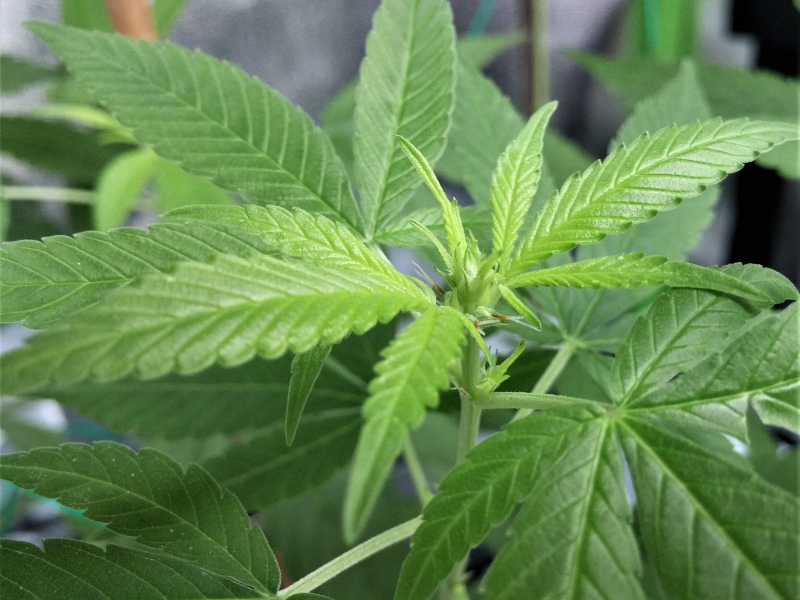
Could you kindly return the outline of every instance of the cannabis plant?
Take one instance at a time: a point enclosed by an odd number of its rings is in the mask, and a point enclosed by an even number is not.
[[[625,124],[606,159],[559,177],[583,158],[544,134],[556,104],[543,105],[526,123],[456,45],[449,3],[444,0],[385,0],[377,12],[357,85],[352,89],[354,137],[340,140],[346,165],[328,135],[278,93],[229,64],[175,46],[43,23],[28,26],[52,46],[80,83],[135,139],[159,157],[242,197],[241,205],[179,207],[147,230],[122,229],[6,244],[2,254],[2,320],[40,329],[23,347],[2,356],[2,392],[9,395],[52,398],[113,429],[147,439],[224,439],[217,455],[186,467],[159,450],[104,442],[46,447],[0,457],[0,477],[106,525],[113,542],[105,547],[67,539],[45,540],[43,549],[21,541],[0,541],[0,594],[8,599],[120,599],[321,598],[310,591],[335,592],[336,576],[394,544],[405,558],[401,571],[375,576],[367,597],[385,597],[388,583],[398,600],[484,596],[488,598],[796,598],[800,588],[797,569],[798,497],[762,479],[726,439],[747,440],[747,417],[798,431],[800,356],[796,303],[780,311],[772,306],[797,299],[798,291],[781,275],[753,264],[705,268],[681,260],[708,221],[718,182],[775,145],[798,138],[797,126],[780,121],[712,118],[689,63]],[[273,507],[325,484],[347,464],[339,532],[329,529],[330,511],[292,503],[282,512]],[[298,571],[288,549],[297,537],[308,554],[341,538],[352,547],[318,568]],[[398,525],[398,503],[385,499],[392,472],[413,483],[422,513]],[[383,252],[388,245],[417,248],[438,271],[399,272]],[[466,578],[464,559],[484,540],[500,550],[480,583]],[[446,194],[432,166],[468,188],[476,205],[462,208]],[[422,446],[451,441],[455,464],[444,477]],[[459,412],[456,435],[414,436],[414,431]],[[261,510],[277,554],[245,509]],[[482,423],[510,422],[476,447]],[[379,521],[388,528],[361,542]]]

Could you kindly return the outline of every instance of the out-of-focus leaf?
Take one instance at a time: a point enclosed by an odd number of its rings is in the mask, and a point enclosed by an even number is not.
[[[18,92],[32,85],[44,82],[51,82],[59,78],[61,74],[59,70],[50,66],[37,64],[9,55],[0,55],[0,93],[6,94]]]
[[[93,206],[93,219],[96,230],[106,231],[124,224],[140,197],[145,185],[154,173],[158,163],[158,157],[149,149],[144,148],[129,151],[117,157],[104,168],[97,181],[95,200]]]

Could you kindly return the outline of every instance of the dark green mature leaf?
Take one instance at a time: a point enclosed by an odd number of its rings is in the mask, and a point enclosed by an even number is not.
[[[384,0],[375,14],[372,29],[366,41],[366,56],[362,64],[356,95],[354,151],[356,176],[365,217],[367,233],[371,235],[400,213],[420,181],[396,140],[398,135],[406,138],[434,164],[444,149],[451,116],[454,96],[455,33],[450,5],[446,0]]]
[[[290,448],[286,443],[281,423],[256,434],[243,443],[232,446],[222,455],[207,462],[203,465],[220,485],[234,492],[248,508],[263,509],[281,500],[296,496],[321,485],[349,462],[355,448],[362,420],[360,409],[355,408],[325,411],[306,416],[294,443]]]
[[[516,139],[508,147],[500,158],[492,176],[491,200],[492,214],[492,250],[500,255],[503,262],[509,257],[514,248],[519,230],[522,226],[529,211],[538,185],[542,166],[542,150],[545,130],[551,116],[557,107],[557,103],[551,102],[535,112]]]
[[[209,178],[222,188],[240,192],[254,202],[306,207],[325,213],[355,228],[360,228],[359,211],[350,191],[346,172],[329,139],[316,127],[308,116],[270,88],[231,65],[168,43],[134,40],[121,36],[76,31],[65,27],[40,22],[29,24],[30,29],[42,37],[52,46],[83,85],[102,102],[121,123],[132,130],[136,138],[165,158],[178,162],[188,172]]]
[[[3,355],[3,392],[20,394],[52,383],[67,384],[83,380],[110,381],[131,374],[148,380],[174,371],[187,375],[218,363],[228,366],[240,365],[257,355],[275,359],[288,349],[303,353],[319,343],[334,344],[351,332],[361,333],[405,310],[427,308],[431,301],[411,282],[377,284],[371,277],[356,270],[281,260],[259,254],[244,258],[222,255],[209,264],[195,262],[181,263],[172,275],[149,275],[133,286],[126,286],[107,301],[78,315],[68,324],[30,338],[26,347]]]
[[[630,466],[636,491],[639,522],[645,547],[659,574],[661,583],[671,597],[717,600],[795,599],[800,591],[800,578],[797,567],[799,535],[796,525],[800,502],[789,494],[755,477],[751,470],[738,467],[732,460],[722,460],[719,452],[709,450],[682,436],[634,419],[624,419],[620,429],[626,457]]]
[[[119,229],[107,233],[89,232],[77,234],[74,238],[59,236],[45,238],[41,241],[25,240],[4,244],[0,257],[0,322],[22,321],[27,327],[44,327],[95,303],[107,292],[120,287],[145,274],[171,271],[178,263],[188,261],[209,261],[218,254],[246,255],[253,252],[270,253],[272,249],[257,238],[227,226],[202,223],[152,225],[149,230],[131,228]]]
[[[748,401],[752,404],[759,416],[764,422],[800,432],[800,320],[797,302],[792,307],[758,320],[739,335],[735,336],[720,351],[709,356],[671,381],[638,396],[628,395],[628,410],[677,421],[693,423],[712,428],[746,439],[745,417]]]
[[[381,353],[383,360],[375,366],[376,377],[370,384],[370,394],[363,411],[366,423],[361,432],[351,472],[344,508],[344,531],[346,540],[353,541],[363,530],[394,462],[401,452],[410,430],[419,426],[423,421],[426,408],[434,408],[438,402],[438,392],[449,385],[448,367],[460,354],[465,335],[463,323],[457,312],[450,307],[437,307],[428,310],[402,333]]]
[[[213,574],[177,558],[161,554],[110,546],[105,551],[92,544],[71,540],[45,539],[43,550],[32,544],[0,538],[0,596],[9,600],[149,600],[192,600],[236,598],[254,600],[264,597],[250,587]]]
[[[287,445],[292,445],[306,403],[323,368],[325,360],[331,352],[331,346],[325,345],[319,345],[308,352],[296,355],[292,362],[290,383],[288,393],[285,424],[285,439]]]
[[[52,81],[58,79],[60,75],[59,70],[53,67],[46,65],[35,64],[10,55],[0,55],[0,93],[4,94],[17,92],[35,84]]]
[[[82,511],[87,518],[104,523],[114,532],[135,537],[141,543],[179,557],[209,572],[234,579],[265,592],[277,592],[280,576],[277,562],[261,530],[250,524],[247,514],[239,501],[231,492],[225,491],[200,467],[192,465],[185,471],[169,457],[153,449],[145,449],[137,453],[125,446],[110,442],[98,442],[93,447],[82,444],[66,444],[56,448],[45,448],[0,457],[0,477],[45,497],[56,499],[63,505]]]
[[[651,136],[643,136],[629,147],[621,146],[603,162],[598,161],[582,174],[573,176],[545,205],[528,233],[512,263],[512,269],[521,271],[554,254],[572,249],[577,245],[600,241],[607,235],[624,231],[634,224],[652,219],[658,212],[675,208],[682,199],[700,194],[707,186],[718,182],[727,174],[740,169],[743,164],[774,145],[797,136],[797,127],[788,124],[743,120],[725,121],[716,119],[693,125],[667,128]]]
[[[609,288],[668,285],[674,287],[682,287],[712,290],[754,302],[769,302],[770,297],[756,287],[717,268],[707,268],[684,262],[670,261],[665,257],[647,256],[642,253],[630,253],[616,256],[603,257],[570,263],[561,266],[524,273],[508,281],[508,287],[535,286],[555,286],[598,289],[602,287]]]
[[[526,597],[572,599],[604,598],[645,600],[638,580],[641,570],[639,551],[631,526],[632,516],[625,489],[619,441],[612,427],[604,420],[591,425],[583,433],[536,482],[512,528],[513,535],[493,562],[485,579],[487,599],[502,600]]]
[[[395,600],[426,600],[453,569],[466,555],[470,547],[476,545],[496,526],[508,517],[516,502],[529,494],[540,476],[547,472],[570,445],[593,425],[599,412],[585,408],[570,407],[535,414],[505,427],[503,431],[482,443],[468,454],[466,460],[452,471],[441,484],[437,493],[423,511],[423,523],[412,538],[412,550],[403,566]]]
[[[625,404],[630,400],[641,396],[655,386],[667,381],[705,356],[730,333],[740,328],[763,309],[790,299],[798,299],[798,293],[792,284],[780,274],[756,265],[735,264],[722,267],[721,272],[739,279],[760,290],[769,299],[753,305],[740,302],[726,296],[698,290],[673,290],[661,295],[651,306],[645,315],[638,319],[625,343],[619,350],[611,373],[610,390],[617,402]]]

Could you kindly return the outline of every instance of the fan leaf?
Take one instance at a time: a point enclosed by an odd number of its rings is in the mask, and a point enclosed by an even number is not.
[[[291,445],[293,441],[307,401],[323,368],[325,359],[330,355],[331,347],[327,345],[319,345],[308,352],[296,355],[291,366],[291,376],[288,393],[285,424],[285,437],[287,445]]]

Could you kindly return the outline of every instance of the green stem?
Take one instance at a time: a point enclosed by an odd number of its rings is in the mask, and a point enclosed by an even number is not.
[[[538,395],[546,394],[549,389],[553,385],[572,357],[576,349],[575,345],[568,340],[564,344],[559,350],[535,385],[531,393]],[[532,413],[534,409],[528,408],[523,408],[518,411],[513,420],[517,420],[526,417]]]
[[[21,200],[34,201],[45,201],[64,202],[78,204],[93,204],[95,195],[94,192],[87,190],[51,187],[13,186],[2,186],[0,189],[0,199],[11,201]]]
[[[548,19],[547,0],[530,0],[531,26],[531,61],[532,103],[531,112],[535,112],[550,100],[550,71],[548,41]]]
[[[596,402],[591,400],[548,394],[517,392],[494,392],[475,403],[483,409],[518,409],[541,410],[569,405],[584,405],[599,406]]]
[[[283,590],[278,594],[278,598],[287,598],[292,595],[312,591],[346,570],[388,547],[393,545],[411,536],[421,523],[421,517],[416,517],[384,532],[362,543],[327,563]]]
[[[404,457],[418,496],[423,508],[432,499],[433,495],[428,485],[424,470],[418,456],[412,441],[409,437],[405,442],[404,451]]]

